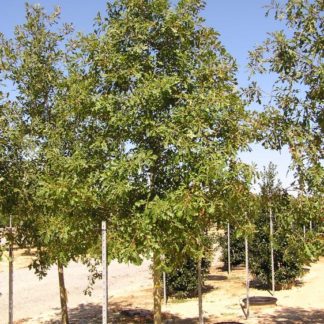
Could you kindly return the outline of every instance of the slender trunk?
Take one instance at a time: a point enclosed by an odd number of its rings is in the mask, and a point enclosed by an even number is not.
[[[162,298],[162,287],[161,276],[162,274],[160,268],[160,262],[161,264],[160,256],[155,252],[154,251],[153,260],[153,282],[154,286],[153,289],[154,309],[154,324],[161,324],[162,322],[161,306]]]
[[[57,263],[58,269],[59,285],[60,293],[61,313],[61,323],[64,324],[69,324],[68,314],[67,301],[67,294],[65,286],[64,279],[63,265],[59,262]]]
[[[198,301],[199,319],[199,324],[203,324],[204,323],[203,314],[202,297],[202,283],[201,266],[201,258],[200,260],[199,258],[197,267],[198,279]]]

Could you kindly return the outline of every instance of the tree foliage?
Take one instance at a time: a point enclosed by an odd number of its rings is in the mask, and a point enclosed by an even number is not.
[[[159,254],[177,253],[181,244],[187,252],[196,251],[199,244],[196,239],[214,214],[222,183],[231,173],[228,169],[229,159],[235,160],[237,150],[246,145],[244,122],[246,115],[236,88],[235,63],[218,39],[218,33],[204,26],[199,12],[203,7],[202,1],[180,1],[173,9],[167,0],[148,1],[128,0],[108,3],[106,17],[97,16],[96,32],[82,39],[86,75],[90,78],[95,77],[96,93],[95,113],[109,133],[119,144],[119,150],[115,157],[100,175],[104,204],[108,201],[115,209],[111,219],[111,232],[113,245],[110,249],[118,258],[135,260],[151,251],[159,251]],[[189,245],[180,243],[189,241],[193,243]]]
[[[246,146],[246,115],[236,87],[236,63],[220,42],[216,31],[205,26],[200,12],[204,5],[203,0],[179,1],[173,8],[168,0],[118,0],[107,4],[105,17],[98,16],[95,32],[81,39],[85,75],[96,83],[96,97],[95,110],[90,111],[98,118],[109,134],[119,146],[119,150],[100,175],[101,191],[101,204],[113,208],[109,220],[110,257],[138,262],[144,257],[156,256],[154,270],[162,267],[161,255],[171,255],[180,258],[186,255],[199,256],[203,247],[202,237],[206,228],[216,220],[216,208],[222,204],[221,193],[224,183],[236,172],[229,168],[229,160],[236,161],[237,150]]]
[[[323,91],[323,33],[324,29],[323,12],[323,1],[319,0],[312,1],[288,0],[283,5],[273,0],[267,13],[274,12],[275,19],[281,21],[285,24],[285,29],[271,33],[264,43],[250,53],[250,67],[253,75],[273,73],[275,79],[269,101],[263,100],[265,109],[256,122],[256,131],[259,139],[267,147],[281,149],[284,145],[288,145],[294,164],[299,176],[299,180],[301,189],[323,192],[323,156],[324,152],[323,141],[324,136]],[[254,94],[260,101],[260,89],[255,88]]]
[[[251,254],[251,271],[264,286],[271,287],[271,271],[270,242],[272,239],[274,252],[274,265],[276,289],[288,287],[295,282],[297,278],[301,277],[304,271],[303,267],[311,262],[316,260],[320,251],[318,247],[317,243],[312,234],[308,235],[305,239],[303,232],[303,227],[300,223],[301,219],[305,222],[314,210],[314,206],[303,204],[303,213],[296,213],[296,202],[300,201],[301,197],[296,197],[289,195],[276,178],[276,167],[270,163],[268,168],[262,173],[262,179],[260,197],[260,207],[258,215],[255,220],[256,230],[250,245]],[[273,216],[273,237],[270,236],[270,212]]]

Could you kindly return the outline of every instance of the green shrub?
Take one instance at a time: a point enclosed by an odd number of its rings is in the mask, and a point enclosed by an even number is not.
[[[176,268],[170,273],[167,274],[167,292],[168,296],[172,296],[178,298],[187,298],[197,296],[197,284],[198,280],[197,273],[197,261],[192,258],[188,258],[182,265]],[[204,279],[209,272],[211,262],[208,259],[204,258],[202,260],[202,282],[204,282]]]
[[[244,238],[242,237],[238,237],[237,233],[234,229],[230,228],[230,250],[231,262],[231,266],[236,266],[245,263],[245,247]],[[224,235],[220,236],[219,237],[219,244],[222,250],[222,260],[224,264],[224,269],[228,269],[228,243],[227,230]]]
[[[274,165],[270,164],[269,168],[263,172],[263,182],[261,186],[260,203],[260,210],[256,217],[255,221],[256,231],[250,243],[250,266],[251,272],[258,280],[263,285],[269,288],[271,287],[271,258],[270,235],[270,209],[272,213],[273,227],[273,240],[274,262],[275,277],[276,289],[287,288],[291,286],[298,277],[302,276],[304,272],[303,268],[317,257],[316,246],[307,239],[304,239],[303,230],[299,223],[308,217],[309,211],[303,202],[288,194],[282,187],[280,182],[275,180],[276,174]]]
[[[276,289],[287,288],[291,286],[295,281],[299,277],[303,274],[303,266],[308,263],[309,259],[305,250],[305,243],[302,237],[302,233],[297,232],[288,227],[288,228],[282,225],[280,227],[277,220],[274,232],[274,265]],[[266,225],[259,228],[259,229],[250,245],[250,266],[251,272],[260,282],[264,287],[271,288],[271,255],[269,230]],[[264,223],[266,224],[266,218]]]

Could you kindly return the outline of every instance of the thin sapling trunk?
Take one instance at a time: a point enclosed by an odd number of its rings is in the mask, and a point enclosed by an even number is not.
[[[154,324],[161,324],[162,322],[161,304],[162,302],[162,282],[161,277],[162,273],[160,269],[161,261],[160,256],[155,252],[154,251],[153,260],[153,282],[154,286],[153,288],[154,310]]]
[[[60,293],[61,313],[61,323],[64,324],[69,324],[68,312],[67,303],[67,292],[65,286],[64,279],[64,275],[63,266],[59,261],[58,263],[58,269],[59,285]]]

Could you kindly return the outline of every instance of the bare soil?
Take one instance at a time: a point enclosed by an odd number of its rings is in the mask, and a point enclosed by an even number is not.
[[[246,320],[240,305],[240,300],[245,297],[246,290],[245,285],[245,268],[234,268],[230,275],[223,271],[219,262],[217,266],[213,265],[206,284],[208,288],[203,298],[204,317],[206,323],[214,323],[229,322],[254,324],[287,323],[297,324],[302,323],[319,324],[324,322],[324,256],[316,263],[312,264],[309,272],[291,289],[278,291],[275,295],[278,299],[277,306],[257,307],[251,307],[250,316]],[[133,279],[132,272],[123,272],[123,278],[117,275],[116,280],[136,280],[136,285],[125,290],[121,285],[109,299],[109,323],[152,323],[152,287],[148,280],[149,272],[148,265],[139,276]],[[197,298],[182,300],[169,299],[167,305],[163,305],[163,311],[164,323],[197,323],[198,311]],[[90,302],[85,299],[84,295],[73,296],[73,305],[70,304],[69,313],[71,323],[92,324],[101,323],[101,312],[100,297]],[[59,309],[56,308],[37,316],[31,316],[17,321],[14,323],[45,324],[60,323]],[[268,291],[250,288],[250,296],[271,296]],[[141,276],[146,277],[145,281],[141,282]],[[20,261],[19,265],[23,266],[23,261]]]
[[[246,290],[245,281],[245,268],[234,268],[230,276],[219,267],[213,267],[208,279],[206,285],[211,286],[212,290],[204,295],[203,304],[205,318],[207,323],[234,322],[255,324],[282,323],[308,323],[317,324],[324,323],[324,256],[318,262],[312,265],[310,272],[303,277],[295,286],[288,290],[283,290],[276,292],[275,296],[278,299],[277,306],[250,307],[250,317],[246,320],[243,312],[240,306],[240,300],[245,297]],[[183,300],[171,300],[163,307],[166,317],[173,318],[173,321],[167,321],[167,323],[198,323],[197,318],[198,306],[197,299]],[[118,305],[124,305],[128,307],[139,308],[149,310],[152,308],[151,296],[151,290],[147,289],[130,296],[115,298],[112,302]],[[271,296],[269,292],[252,288],[250,291],[250,296]],[[135,323],[130,320],[128,323]]]

